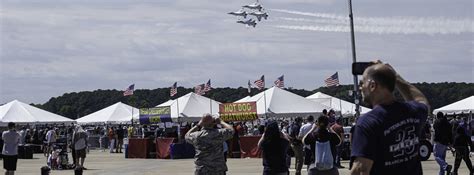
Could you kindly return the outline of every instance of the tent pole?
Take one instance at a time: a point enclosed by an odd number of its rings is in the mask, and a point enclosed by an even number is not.
[[[264,114],[266,119],[268,119],[267,112],[266,98],[266,94],[264,89],[264,103],[265,109]]]

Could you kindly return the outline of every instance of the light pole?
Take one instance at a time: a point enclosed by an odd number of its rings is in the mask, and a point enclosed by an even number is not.
[[[352,51],[353,63],[356,63],[356,56],[355,43],[354,26],[353,21],[352,4],[351,0],[348,0],[349,6],[349,13],[350,23],[351,35]],[[355,118],[358,118],[360,114],[359,100],[358,85],[358,79],[357,75],[353,75],[354,83],[353,92],[354,90],[353,96],[354,94],[354,102],[356,106],[355,113],[356,111]]]

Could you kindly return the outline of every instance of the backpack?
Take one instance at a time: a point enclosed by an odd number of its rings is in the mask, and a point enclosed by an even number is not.
[[[314,167],[319,170],[329,170],[333,168],[333,155],[332,155],[330,142],[329,140],[325,142],[322,142],[316,141],[315,148],[315,158]]]

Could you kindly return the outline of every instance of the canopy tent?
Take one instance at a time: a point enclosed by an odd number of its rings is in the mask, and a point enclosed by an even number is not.
[[[306,115],[312,115],[316,116],[322,113],[323,109],[328,109],[329,107],[324,105],[304,98],[298,95],[282,89],[275,87],[271,88],[247,99],[243,99],[239,102],[250,102],[255,101],[257,104],[257,114],[261,117],[265,116],[270,117],[294,117],[298,116],[303,117]]]
[[[132,118],[133,118],[133,120],[138,120],[139,113],[138,109],[123,103],[119,102],[110,106],[98,111],[80,118],[76,119],[77,122],[83,124],[101,124],[105,123],[110,124],[122,124],[120,123],[126,124],[131,123]],[[133,117],[132,117],[132,113],[133,113]]]
[[[170,106],[171,113],[171,117],[173,121],[199,121],[204,113],[209,113],[213,115],[218,115],[219,107],[220,102],[211,99],[191,92],[174,100],[170,100],[161,104],[156,106],[159,107]],[[179,108],[179,115],[178,112],[178,106]]]
[[[247,96],[245,97],[234,102],[234,103],[245,102],[247,102],[245,101],[252,97],[248,96]]]
[[[470,96],[470,97],[464,99],[453,103],[434,110],[433,113],[434,114],[440,112],[448,114],[452,114],[455,113],[457,114],[464,113],[468,114],[474,112],[474,96]]]
[[[355,113],[355,104],[349,102],[320,92],[318,92],[314,94],[307,97],[305,98],[327,106],[336,111],[340,111],[343,116],[347,116],[354,115]],[[370,111],[371,109],[361,106],[360,105],[361,111],[359,113],[364,114]]]
[[[0,107],[0,126],[6,126],[9,122],[13,122],[19,124],[68,124],[75,123],[75,121],[71,119],[52,113],[16,100],[14,100]]]

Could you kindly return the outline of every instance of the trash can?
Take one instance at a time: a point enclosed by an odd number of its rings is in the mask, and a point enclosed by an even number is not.
[[[129,141],[128,143],[128,138],[125,138],[124,141],[124,152],[125,158],[128,158],[128,145]]]
[[[41,168],[41,175],[50,175],[50,170],[51,170],[48,166],[44,166],[42,167]]]

